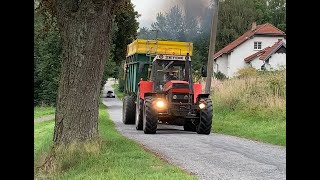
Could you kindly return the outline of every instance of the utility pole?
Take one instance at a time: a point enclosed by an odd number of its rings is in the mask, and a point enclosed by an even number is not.
[[[210,94],[211,85],[211,81],[213,76],[213,56],[215,52],[215,46],[217,30],[218,19],[219,1],[220,0],[214,0],[213,5],[213,13],[212,22],[210,42],[208,59],[207,68],[207,75],[205,89],[205,93]]]

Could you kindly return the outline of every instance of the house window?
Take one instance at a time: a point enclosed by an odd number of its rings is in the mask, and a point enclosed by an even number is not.
[[[254,50],[261,50],[262,48],[262,42],[254,42]]]

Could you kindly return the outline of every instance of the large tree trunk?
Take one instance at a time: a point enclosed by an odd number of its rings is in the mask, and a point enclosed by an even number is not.
[[[56,15],[63,43],[63,57],[60,78],[55,118],[54,139],[54,144],[66,144],[77,141],[82,141],[90,139],[98,135],[98,110],[102,76],[103,76],[104,66],[109,55],[109,50],[111,39],[111,34],[113,14],[113,9],[117,0],[55,0]]]

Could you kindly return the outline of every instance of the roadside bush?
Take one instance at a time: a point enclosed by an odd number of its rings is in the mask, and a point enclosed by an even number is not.
[[[222,80],[223,80],[227,79],[226,75],[219,71],[216,73],[214,73],[214,75],[217,79]]]
[[[256,77],[258,75],[258,71],[254,68],[250,67],[245,67],[247,68],[243,68],[239,70],[238,70],[237,74],[236,72],[238,78],[243,78]]]

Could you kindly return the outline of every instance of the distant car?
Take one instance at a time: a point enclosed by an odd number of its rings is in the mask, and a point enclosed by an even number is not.
[[[107,98],[115,98],[114,92],[112,91],[108,91],[106,97]]]

